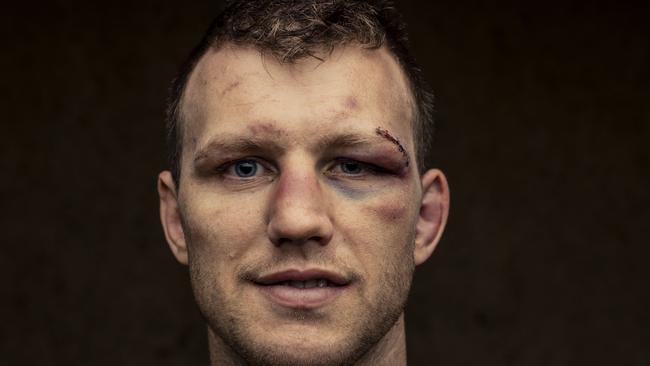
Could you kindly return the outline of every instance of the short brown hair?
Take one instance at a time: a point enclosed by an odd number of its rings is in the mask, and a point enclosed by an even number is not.
[[[180,131],[181,115],[180,107],[186,85],[195,66],[208,49],[218,47],[226,43],[254,47],[263,52],[272,54],[279,62],[290,63],[305,57],[316,57],[324,51],[332,51],[335,47],[353,43],[369,49],[376,49],[385,45],[396,58],[406,75],[413,95],[415,111],[413,124],[418,166],[422,172],[424,168],[424,159],[433,134],[433,95],[413,57],[408,51],[405,24],[391,1],[328,0],[241,0],[229,2],[225,10],[212,22],[204,36],[183,64],[177,78],[173,81],[167,107],[167,136],[170,169],[177,186],[180,179],[180,160],[182,149],[182,135]]]

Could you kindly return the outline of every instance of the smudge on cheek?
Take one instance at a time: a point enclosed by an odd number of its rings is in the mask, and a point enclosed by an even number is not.
[[[380,221],[391,222],[401,221],[405,218],[409,211],[409,205],[401,199],[395,198],[386,199],[382,197],[367,205],[364,210],[371,215],[378,218]]]

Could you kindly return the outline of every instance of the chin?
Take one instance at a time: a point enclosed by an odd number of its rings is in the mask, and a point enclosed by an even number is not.
[[[242,356],[246,359],[247,363],[252,365],[287,366],[308,365],[313,366],[340,365],[346,365],[353,364],[361,355],[359,350],[355,349],[351,349],[351,345],[343,344],[325,344],[321,342],[313,343],[307,344],[290,344],[249,347]]]
[[[362,339],[346,332],[340,332],[335,336],[330,336],[325,331],[319,333],[318,329],[305,329],[300,333],[296,333],[294,329],[279,329],[259,334],[230,334],[226,337],[218,340],[217,343],[221,343],[222,339],[226,339],[228,348],[241,360],[250,365],[289,366],[308,365],[312,366],[339,365],[351,365],[362,356],[371,346],[374,342]]]

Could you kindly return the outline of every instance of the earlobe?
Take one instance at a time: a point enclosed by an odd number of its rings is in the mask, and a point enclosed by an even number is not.
[[[159,174],[157,185],[160,202],[160,215],[161,221],[167,242],[177,260],[181,263],[187,265],[188,261],[187,247],[183,230],[180,209],[178,202],[177,189],[171,174],[169,171],[164,171]]]
[[[423,191],[418,220],[416,226],[416,235],[414,253],[414,259],[416,266],[427,260],[432,253],[440,239],[447,220],[449,209],[449,187],[445,175],[439,170],[433,169],[426,172],[422,177],[422,187]]]

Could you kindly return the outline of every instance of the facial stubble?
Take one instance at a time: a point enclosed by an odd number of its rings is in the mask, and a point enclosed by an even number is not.
[[[209,328],[211,348],[221,348],[218,353],[227,354],[250,365],[288,366],[307,365],[321,366],[330,365],[353,365],[363,357],[372,357],[371,353],[380,341],[393,327],[403,312],[409,292],[414,269],[412,250],[414,244],[410,244],[400,253],[400,258],[387,265],[378,283],[381,287],[376,298],[368,298],[367,291],[368,283],[361,279],[356,289],[361,303],[357,305],[361,312],[354,317],[345,319],[338,330],[343,333],[337,342],[318,347],[322,352],[311,350],[291,353],[292,349],[275,345],[260,339],[253,334],[250,316],[240,303],[228,303],[223,300],[227,298],[220,295],[224,289],[215,288],[216,282],[213,277],[216,273],[209,270],[205,273],[207,263],[190,255],[190,275],[197,302]],[[326,327],[328,322],[334,321],[333,317],[345,318],[345,314],[321,312],[317,309],[312,311],[286,310],[282,314],[285,319],[296,322],[305,322]],[[272,330],[266,335],[272,337]]]

